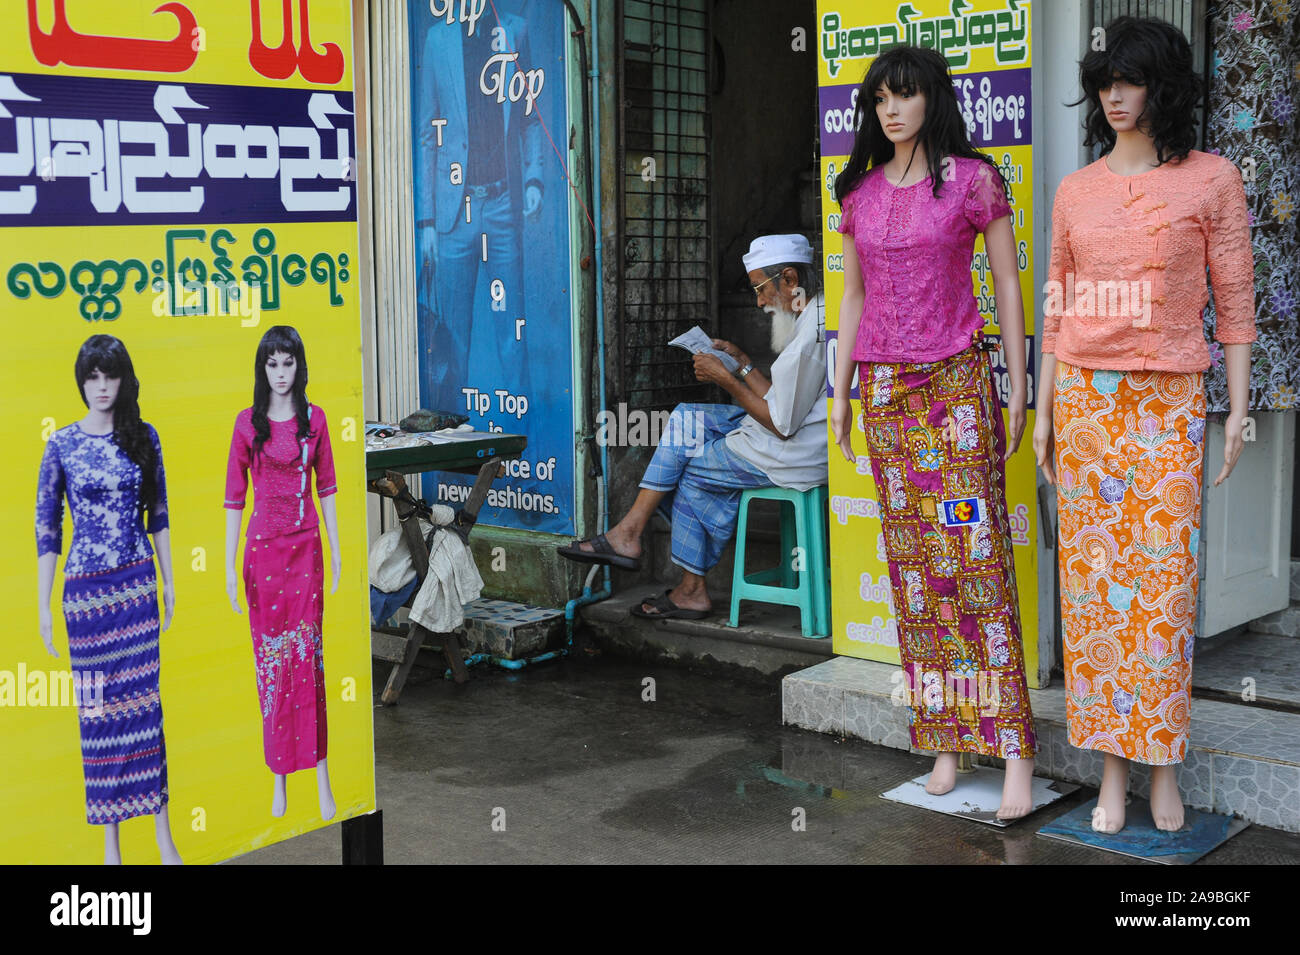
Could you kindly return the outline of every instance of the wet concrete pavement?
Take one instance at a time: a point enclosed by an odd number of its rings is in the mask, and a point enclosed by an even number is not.
[[[375,709],[377,794],[384,821],[384,851],[386,863],[1043,863],[1141,865],[1126,857],[1038,837],[1038,827],[1096,795],[1087,787],[1004,831],[883,800],[878,794],[929,770],[929,759],[896,750],[781,726],[780,681],[736,682],[715,675],[604,657],[578,656],[517,673],[478,667],[463,687],[438,678],[408,685],[398,706]],[[1300,864],[1300,836],[1251,826],[1199,864]],[[244,856],[236,864],[339,863],[341,830],[335,825]],[[644,700],[646,677],[654,679],[654,702]],[[791,827],[800,808],[807,819],[803,832]]]

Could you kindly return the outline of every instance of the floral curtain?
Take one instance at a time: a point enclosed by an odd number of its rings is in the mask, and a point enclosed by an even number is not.
[[[1288,410],[1300,406],[1300,336],[1296,327],[1300,303],[1300,68],[1300,0],[1237,0],[1213,3],[1209,13],[1212,56],[1207,112],[1206,149],[1230,159],[1242,170],[1251,219],[1256,275],[1257,342],[1253,352],[1250,408],[1254,410]],[[1212,367],[1207,377],[1209,411],[1227,411],[1228,399],[1222,349],[1212,338],[1213,306],[1207,311],[1207,337],[1211,342]]]

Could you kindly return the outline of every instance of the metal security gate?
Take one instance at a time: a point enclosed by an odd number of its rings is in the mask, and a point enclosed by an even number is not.
[[[618,262],[618,400],[643,411],[668,408],[680,401],[706,400],[711,388],[695,379],[688,354],[666,343],[695,323],[711,334],[716,333],[716,276],[712,222],[710,110],[710,36],[708,0],[619,0],[615,35],[620,103],[618,114],[619,189]]]

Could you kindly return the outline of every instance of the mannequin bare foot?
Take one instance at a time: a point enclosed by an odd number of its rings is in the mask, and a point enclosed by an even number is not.
[[[105,846],[104,865],[121,865],[121,858],[119,840],[119,831],[117,822],[105,825]]]
[[[1017,819],[1026,815],[1032,810],[1032,785],[1034,761],[1032,758],[1007,758],[1001,805],[997,813],[997,819],[1007,821]]]
[[[271,812],[273,817],[281,817],[285,814],[287,806],[286,779],[285,775],[274,774],[273,800]]]
[[[1129,770],[1129,760],[1106,753],[1102,784],[1099,794],[1097,805],[1092,814],[1092,828],[1098,832],[1110,834],[1119,832],[1125,826],[1125,804]]]
[[[155,816],[155,830],[156,840],[160,853],[160,860],[162,865],[181,865],[182,861],[171,834],[167,807],[165,804]]]
[[[321,816],[323,820],[328,821],[335,815],[336,808],[329,781],[325,758],[321,759],[317,765],[318,796]]]
[[[957,761],[957,753],[944,752],[937,755],[934,766],[925,787],[927,793],[934,795],[942,795],[952,790],[955,785]]]
[[[1176,779],[1176,765],[1152,767],[1151,774],[1150,802],[1151,812],[1157,828],[1164,831],[1177,831],[1183,827],[1185,815]]]

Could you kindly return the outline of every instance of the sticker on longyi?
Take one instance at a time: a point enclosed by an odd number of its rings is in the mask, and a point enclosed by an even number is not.
[[[945,526],[957,526],[983,523],[986,519],[986,509],[984,499],[977,497],[950,499],[942,501],[942,520]]]

